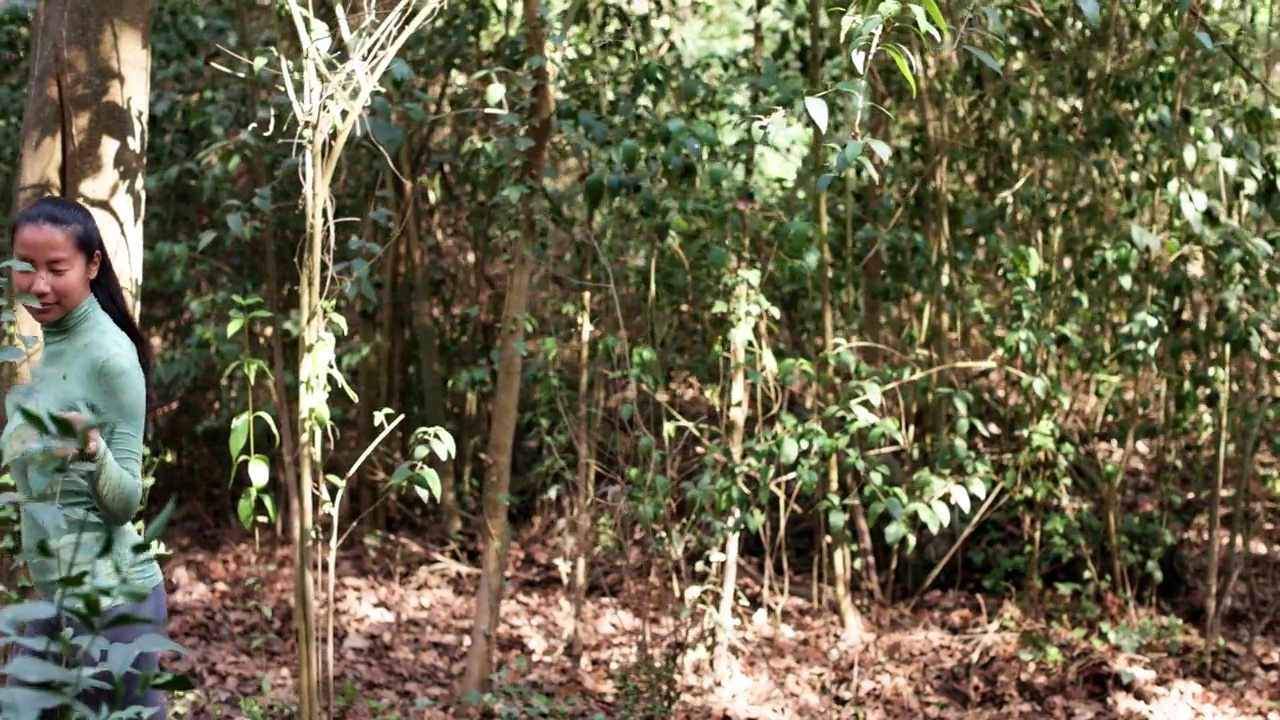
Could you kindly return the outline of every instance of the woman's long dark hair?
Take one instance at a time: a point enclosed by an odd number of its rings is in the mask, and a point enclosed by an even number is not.
[[[150,346],[130,312],[124,293],[99,229],[90,211],[80,203],[63,197],[47,196],[37,200],[22,210],[14,219],[11,240],[20,228],[31,225],[41,225],[59,228],[71,234],[87,263],[91,263],[95,252],[101,253],[97,275],[90,281],[91,292],[104,310],[134,344],[144,376],[144,382],[149,386],[152,364]]]

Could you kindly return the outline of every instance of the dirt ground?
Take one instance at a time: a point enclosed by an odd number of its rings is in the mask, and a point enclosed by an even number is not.
[[[777,614],[743,608],[732,671],[716,682],[701,670],[696,651],[667,666],[681,693],[677,711],[638,715],[632,689],[664,674],[637,664],[637,648],[646,626],[634,606],[616,598],[594,597],[586,609],[585,664],[577,669],[563,656],[569,609],[554,569],[537,565],[526,547],[513,555],[512,583],[503,606],[501,717],[802,718],[1280,718],[1280,647],[1273,636],[1226,643],[1210,669],[1191,630],[1159,616],[1129,616],[1087,629],[1030,620],[1000,598],[944,593],[929,594],[911,610],[877,610],[866,614],[868,632],[857,645],[842,641],[833,618],[796,599]],[[355,546],[340,561],[334,634],[337,658],[336,693],[346,718],[447,718],[467,648],[476,571],[428,549],[403,541],[377,548]],[[174,638],[191,652],[169,660],[169,668],[189,673],[199,690],[173,699],[174,718],[288,718],[293,683],[292,580],[286,547],[255,548],[241,533],[238,539],[179,539],[167,567]],[[648,626],[650,648],[660,648],[676,633],[677,619],[653,613]]]

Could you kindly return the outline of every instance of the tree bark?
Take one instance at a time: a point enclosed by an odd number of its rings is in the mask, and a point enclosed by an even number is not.
[[[535,205],[538,194],[534,188],[541,185],[546,154],[553,127],[554,104],[545,57],[545,30],[538,0],[523,0],[523,13],[529,57],[541,60],[533,63],[534,87],[528,134],[532,141],[527,149],[521,173],[525,188],[519,234],[512,250],[512,265],[499,340],[497,373],[488,447],[488,468],[485,476],[482,566],[471,638],[461,690],[463,702],[478,701],[480,693],[487,689],[493,668],[493,642],[496,634],[507,555],[509,526],[507,498],[521,383],[525,316],[528,304],[529,287],[535,264],[532,255],[539,231]]]
[[[149,111],[151,0],[99,0],[89,3],[66,0],[41,0],[33,20],[29,93],[23,116],[19,163],[14,192],[15,212],[41,196],[59,195],[80,201],[93,212],[109,254],[136,317],[139,309],[142,268],[146,130]],[[28,361],[33,363],[39,353],[39,327],[25,310],[18,309],[18,334],[34,339]],[[10,238],[4,234],[0,253],[7,257],[11,251]],[[17,377],[25,377],[29,364],[17,367]],[[16,378],[6,372],[5,386]]]

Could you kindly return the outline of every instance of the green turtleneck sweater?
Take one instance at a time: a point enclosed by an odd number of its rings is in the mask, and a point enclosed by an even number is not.
[[[23,502],[21,513],[22,552],[37,590],[50,597],[61,582],[85,572],[92,585],[148,591],[163,581],[159,565],[149,551],[135,550],[142,538],[130,522],[140,506],[142,491],[141,471],[146,399],[145,380],[134,345],[91,295],[63,319],[43,327],[43,354],[31,370],[31,382],[13,387],[5,399],[8,422],[0,438],[5,460]],[[28,422],[19,407],[41,417],[72,411],[86,412],[102,434],[96,456],[74,460],[54,459],[42,443],[45,432]],[[118,598],[104,598],[106,605],[113,604]]]

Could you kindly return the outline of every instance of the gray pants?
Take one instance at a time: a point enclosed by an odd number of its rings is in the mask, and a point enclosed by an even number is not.
[[[134,671],[116,679],[105,669],[93,677],[114,686],[111,690],[86,689],[77,696],[78,700],[95,709],[116,711],[138,706],[157,710],[150,716],[150,720],[167,720],[167,704],[164,694],[157,690],[142,690],[140,672],[151,676],[158,671],[158,653],[139,653],[132,664]],[[102,630],[96,634],[112,643],[132,643],[144,635],[155,633],[167,637],[166,628],[168,623],[167,600],[164,587],[162,583],[155,587],[147,598],[140,602],[120,604],[105,611],[98,622],[105,626],[113,618],[127,614],[135,617],[135,621]],[[56,639],[61,635],[64,623],[60,618],[50,618],[30,623],[23,634],[27,637]],[[16,646],[16,652],[58,662],[58,644],[52,644],[51,657],[22,646]],[[58,718],[57,712],[44,712],[41,720]],[[75,627],[77,634],[87,634],[84,628]],[[93,660],[84,656],[83,661]],[[114,688],[118,683],[123,688]],[[136,620],[147,619],[145,623]]]

